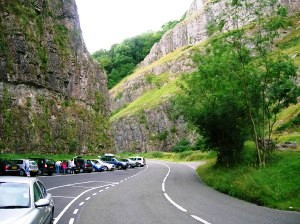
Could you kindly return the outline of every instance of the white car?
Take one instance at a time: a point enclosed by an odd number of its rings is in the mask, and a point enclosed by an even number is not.
[[[22,159],[15,159],[10,161],[14,162],[12,163],[19,165],[21,170],[20,172],[20,176],[26,176],[26,167],[25,169],[26,164],[26,160],[28,160],[29,166],[29,168],[30,176],[34,176],[38,175],[39,172],[38,165],[34,160]]]
[[[138,167],[142,167],[146,165],[146,161],[145,158],[138,156],[134,156],[136,157],[132,157],[128,158],[136,162],[136,164]]]
[[[104,171],[113,171],[115,169],[115,165],[114,164],[106,163],[99,159],[94,159],[90,160],[96,163],[98,163],[104,166]]]
[[[51,194],[47,192],[44,186],[41,181],[36,178],[19,177],[5,176],[0,176],[0,211],[1,223],[15,223],[30,224],[35,223],[40,224],[42,223],[49,224],[53,223],[54,211],[54,203]]]

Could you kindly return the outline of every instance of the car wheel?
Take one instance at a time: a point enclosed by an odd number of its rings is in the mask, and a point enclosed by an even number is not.
[[[93,167],[92,172],[95,172],[95,168],[94,169]]]
[[[54,212],[52,210],[49,222],[49,224],[53,224],[54,222]]]
[[[26,176],[26,174],[24,170],[20,170],[20,176]]]
[[[109,168],[105,166],[103,169],[105,171],[109,170],[107,169]]]
[[[122,167],[123,166],[119,165],[118,164],[117,169],[121,170],[119,169],[122,169]]]

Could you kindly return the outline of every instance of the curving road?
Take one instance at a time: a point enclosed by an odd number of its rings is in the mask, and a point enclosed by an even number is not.
[[[112,223],[116,224],[120,223],[141,224],[155,223],[168,224],[196,223],[213,224],[251,224],[255,223],[274,224],[300,224],[300,212],[281,211],[258,206],[233,198],[218,192],[205,185],[200,179],[193,168],[192,164],[182,164],[167,162],[152,161],[148,160],[148,167],[99,173],[46,177],[40,177],[45,184],[48,190],[54,197],[56,207],[55,216],[55,223],[64,224]]]

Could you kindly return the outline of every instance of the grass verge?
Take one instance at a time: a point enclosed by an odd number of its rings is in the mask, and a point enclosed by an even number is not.
[[[266,167],[256,168],[251,165],[244,163],[233,168],[229,168],[219,167],[215,165],[215,160],[209,160],[204,166],[198,167],[197,172],[201,177],[205,183],[217,190],[238,198],[260,205],[276,209],[300,211],[300,178],[299,174],[300,166],[300,152],[275,152],[272,156],[270,163]]]

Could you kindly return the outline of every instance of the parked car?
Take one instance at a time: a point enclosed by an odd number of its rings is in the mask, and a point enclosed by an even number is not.
[[[134,156],[136,157],[132,157],[128,158],[130,159],[136,162],[136,163],[138,167],[142,167],[146,165],[146,161],[145,158],[138,156]]]
[[[90,161],[97,163],[98,163],[104,166],[104,171],[113,171],[115,169],[115,165],[113,164],[108,163],[104,162],[100,159],[93,159]]]
[[[45,173],[49,175],[50,177],[54,172],[55,174],[55,161],[51,159],[43,158],[31,158],[31,160],[33,160],[37,162],[39,171],[40,171],[40,174],[45,174]]]
[[[11,162],[20,166],[20,176],[24,176],[28,175],[26,173],[26,160],[28,159],[17,159],[13,160],[10,161],[13,161]],[[39,171],[38,166],[36,162],[32,160],[28,160],[29,166],[29,170],[30,176],[34,176],[38,175]]]
[[[75,166],[79,167],[80,173],[85,172],[90,172],[88,173],[92,172],[93,168],[91,161],[92,160],[86,159],[81,158],[83,157],[77,157],[73,158],[73,159]]]
[[[104,165],[100,164],[98,161],[92,160],[91,159],[92,167],[93,167],[92,171],[95,172],[100,172],[104,171]]]
[[[118,160],[112,156],[111,155],[113,154],[106,154],[102,157],[101,158],[102,161],[107,163],[114,164],[117,169],[126,169],[128,168],[128,164],[127,162],[123,162]]]
[[[133,168],[137,166],[137,163],[134,161],[130,159],[121,159],[121,161],[126,162],[128,163],[128,167]]]
[[[7,160],[4,160],[0,159],[0,175],[16,175],[16,176],[20,175],[20,170],[21,170],[19,165],[15,164],[14,165],[11,161]]]
[[[49,224],[53,223],[54,211],[54,203],[51,194],[47,192],[44,186],[41,181],[36,178],[32,178],[14,177],[4,176],[6,177],[0,177],[0,211],[1,223],[20,223],[24,224],[41,223]]]

